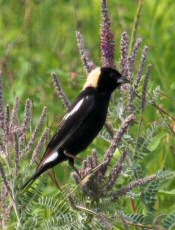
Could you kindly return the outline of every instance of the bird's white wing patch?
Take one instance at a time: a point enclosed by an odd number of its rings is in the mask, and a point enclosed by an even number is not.
[[[58,152],[56,151],[54,152],[44,161],[42,165],[47,164],[45,163],[53,162],[55,159],[56,161],[56,159],[58,156]]]
[[[57,131],[51,140],[47,147],[48,151],[48,154],[50,151],[54,152],[57,150],[66,143],[81,125],[88,116],[93,109],[95,104],[95,100],[96,100],[94,95],[89,95],[81,99],[77,102],[72,107],[63,118],[63,119],[60,124],[60,125],[57,130]],[[67,115],[67,119],[66,117]]]
[[[82,104],[84,100],[85,99],[81,99],[71,111],[67,114],[66,115],[64,118],[65,121],[68,117],[69,117],[73,115],[80,107]]]

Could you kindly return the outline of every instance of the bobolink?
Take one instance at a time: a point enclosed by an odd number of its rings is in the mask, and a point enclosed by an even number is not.
[[[109,102],[112,92],[122,84],[130,82],[127,79],[120,75],[118,71],[114,69],[105,67],[100,67],[102,68],[97,68],[90,73],[84,86],[82,91],[75,102],[71,107],[63,118],[55,134],[48,145],[41,161],[34,175],[23,185],[23,189],[37,178],[43,173],[47,170],[62,162],[66,160],[73,166],[76,155],[86,149],[88,146],[98,134],[102,128],[104,124],[106,119]]]

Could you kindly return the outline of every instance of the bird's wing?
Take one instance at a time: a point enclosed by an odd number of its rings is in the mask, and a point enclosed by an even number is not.
[[[94,107],[95,101],[95,97],[92,95],[85,97],[81,99],[74,105],[73,106],[63,118],[60,124],[56,133],[53,137],[48,145],[45,153],[43,157],[39,166],[39,168],[44,165],[46,164],[44,163],[54,160],[54,158],[57,158],[56,153],[56,152],[60,147],[64,145],[64,144],[74,133],[77,130],[87,117]]]
[[[92,110],[94,108],[95,100],[94,96],[86,96],[86,97],[81,99],[78,103],[76,103],[73,107],[64,117],[60,124],[56,133],[53,137],[49,144],[48,143],[48,148],[51,149],[53,148],[56,149],[60,148],[79,127],[83,122]]]
[[[22,189],[24,189],[31,185],[34,181],[37,178],[44,172],[50,168],[52,163],[54,165],[55,160],[59,159],[59,151],[57,151],[74,133],[80,126],[84,121],[92,110],[93,110],[95,103],[95,96],[91,95],[78,100],[78,102],[73,105],[64,117],[61,122],[56,133],[51,140],[47,147],[44,155],[34,175],[23,185]],[[56,162],[59,163],[59,161]]]

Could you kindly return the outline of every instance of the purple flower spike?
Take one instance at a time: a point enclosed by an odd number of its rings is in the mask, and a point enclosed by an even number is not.
[[[4,109],[3,94],[3,86],[2,77],[2,73],[0,70],[0,127],[2,127],[3,129],[4,125]]]
[[[121,72],[124,77],[128,76],[127,75],[128,58],[129,46],[129,38],[127,32],[125,32],[127,31],[123,32],[121,39],[121,59],[120,66]]]
[[[127,193],[132,191],[133,189],[142,185],[145,185],[158,178],[157,177],[156,175],[155,175],[154,175],[147,177],[138,179],[138,180],[132,182],[127,186],[123,188],[122,188],[116,192],[113,193],[112,196],[113,197],[112,200],[116,200],[115,201],[119,199],[119,197],[126,195]]]
[[[111,26],[111,21],[109,15],[108,9],[107,7],[106,0],[102,0],[101,2],[102,12],[102,20],[101,37],[101,45],[102,57],[102,61],[104,66],[109,67],[115,68],[115,49],[114,34],[112,33]]]
[[[78,45],[81,58],[83,65],[87,73],[90,73],[92,70],[96,68],[95,64],[93,62],[90,58],[88,52],[85,48],[85,46],[83,38],[81,32],[77,31],[76,33]]]
[[[39,158],[39,154],[41,153],[43,147],[46,142],[49,135],[49,130],[50,132],[49,128],[46,128],[44,132],[43,132],[41,137],[36,147],[32,156],[32,162],[37,162]]]
[[[146,45],[143,50],[142,56],[141,58],[139,70],[137,75],[136,80],[135,89],[137,89],[139,85],[143,75],[145,67],[147,57],[148,53],[148,48]]]
[[[148,84],[150,77],[151,70],[152,66],[150,63],[147,68],[146,75],[145,76],[143,88],[142,99],[142,111],[144,111],[147,101],[146,98],[148,88]]]
[[[130,56],[131,60],[130,62],[131,66],[131,73],[134,69],[134,65],[137,57],[137,55],[142,43],[142,39],[140,38],[138,38],[135,43],[134,46],[133,50]]]

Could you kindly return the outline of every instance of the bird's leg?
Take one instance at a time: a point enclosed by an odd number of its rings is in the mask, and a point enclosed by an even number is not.
[[[81,178],[81,176],[78,170],[74,165],[74,159],[70,158],[69,157],[68,161],[70,168],[71,166],[80,178]]]
[[[68,160],[69,166],[73,168],[73,169],[77,174],[80,178],[81,178],[80,174],[78,170],[74,165],[74,160],[77,159],[81,161],[82,163],[82,159],[78,158],[75,156],[65,151],[64,150],[64,154],[69,158]]]
[[[66,152],[65,150],[64,153],[64,154],[70,158],[74,160],[78,160],[82,162],[83,160],[79,158],[78,157]]]

